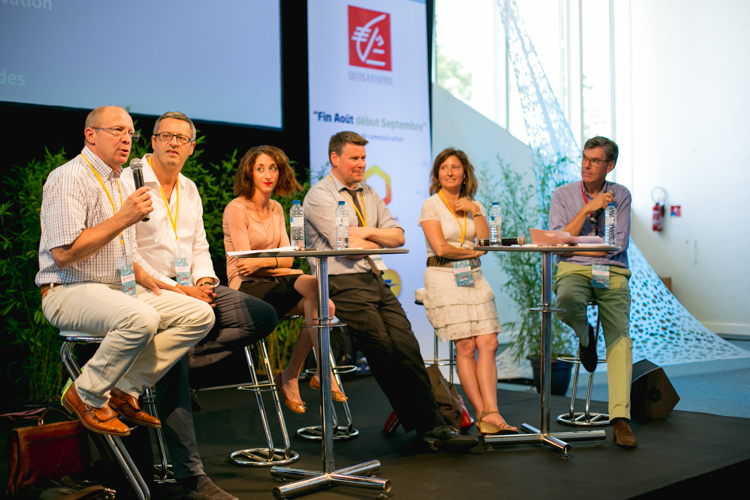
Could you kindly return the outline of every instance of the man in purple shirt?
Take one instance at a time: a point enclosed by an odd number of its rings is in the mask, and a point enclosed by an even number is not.
[[[618,147],[612,140],[598,136],[588,140],[584,145],[581,170],[582,180],[561,186],[553,194],[550,207],[549,230],[567,231],[571,236],[604,235],[604,217],[593,218],[597,211],[605,209],[610,202],[617,208],[616,225],[616,245],[623,249],[617,253],[587,252],[565,254],[557,259],[558,267],[554,287],[557,298],[557,307],[565,311],[557,314],[561,320],[572,328],[580,339],[579,356],[585,369],[590,372],[595,371],[597,364],[596,343],[598,335],[589,323],[586,314],[587,304],[592,298],[596,301],[606,346],[610,420],[614,425],[613,432],[615,443],[624,448],[636,448],[637,441],[629,426],[630,412],[630,388],[632,377],[632,341],[629,336],[630,294],[628,281],[630,276],[626,251],[629,241],[631,195],[625,187],[605,180],[607,174],[614,169],[618,155]]]

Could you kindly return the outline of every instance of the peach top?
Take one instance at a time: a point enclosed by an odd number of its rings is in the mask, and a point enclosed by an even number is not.
[[[278,202],[271,200],[271,209],[272,215],[266,221],[261,221],[253,204],[244,197],[238,197],[231,201],[224,210],[223,221],[224,242],[225,252],[270,249],[289,245],[290,241],[286,231],[283,210]],[[237,268],[238,258],[227,256],[227,269],[228,283],[230,288],[237,290],[243,281],[254,281],[260,278],[296,274],[301,274],[302,270],[294,270],[286,267],[272,268],[264,268],[249,276],[241,276]]]

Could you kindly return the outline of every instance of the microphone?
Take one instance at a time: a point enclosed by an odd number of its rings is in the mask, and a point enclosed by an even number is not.
[[[143,161],[139,158],[133,158],[130,163],[130,167],[132,171],[136,190],[144,186],[143,171]],[[149,216],[147,215],[141,220],[145,222],[150,220]]]
[[[526,243],[526,239],[524,236],[520,236],[516,238],[502,238],[501,241],[501,245],[503,246],[520,245],[525,245]]]
[[[590,223],[596,225],[597,222],[600,216],[601,216],[605,209],[604,208],[600,208],[590,215],[589,220]],[[615,193],[613,193],[615,192],[610,190],[609,193],[613,195],[614,198]]]
[[[516,238],[501,238],[501,246],[522,245],[526,245],[526,239],[524,236],[520,236]],[[490,239],[482,239],[478,241],[478,246],[490,246]]]

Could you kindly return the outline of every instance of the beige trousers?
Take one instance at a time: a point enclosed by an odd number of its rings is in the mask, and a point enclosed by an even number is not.
[[[120,286],[95,283],[79,283],[51,288],[42,302],[43,313],[50,323],[57,328],[89,333],[103,336],[100,347],[86,365],[84,372],[75,382],[78,393],[84,403],[100,408],[107,403],[109,391],[115,387],[136,397],[146,388],[153,386],[186,352],[209,332],[215,321],[213,310],[208,304],[185,295],[163,290],[159,296],[150,290],[137,286],[137,298],[122,293]]]
[[[556,315],[566,324],[572,327],[585,347],[588,342],[588,333],[589,323],[586,315],[587,303],[592,298],[596,299],[606,347],[607,372],[609,396],[609,418],[630,418],[630,389],[632,378],[632,341],[629,336],[630,297],[629,284],[630,271],[624,268],[610,267],[610,289],[591,288],[591,266],[584,266],[562,262],[559,266],[554,287],[557,298],[557,307],[566,310]]]

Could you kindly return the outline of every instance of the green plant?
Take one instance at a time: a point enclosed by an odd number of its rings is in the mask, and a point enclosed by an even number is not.
[[[43,161],[32,160],[27,166],[12,166],[9,173],[2,180],[3,199],[10,200],[0,205],[0,246],[0,286],[3,290],[0,300],[0,327],[4,333],[1,341],[4,360],[3,366],[4,374],[13,385],[14,399],[47,402],[57,399],[62,381],[62,367],[59,356],[61,342],[57,330],[46,321],[41,309],[41,295],[33,280],[38,270],[38,251],[41,232],[40,219],[43,185],[50,172],[67,161],[64,150],[54,155],[47,149]]]
[[[478,172],[480,183],[479,198],[488,206],[495,200],[500,200],[503,211],[502,234],[509,235],[528,236],[532,227],[547,228],[551,193],[562,183],[558,180],[560,169],[568,160],[564,156],[542,164],[537,173],[537,186],[524,183],[525,174],[518,173],[498,156],[499,179],[491,173],[488,165]],[[541,315],[527,310],[541,303],[542,273],[540,254],[531,252],[496,252],[492,254],[498,259],[500,267],[508,277],[503,289],[517,306],[520,320],[504,323],[503,327],[515,331],[515,338],[511,344],[517,361],[526,356],[539,357],[541,347]],[[572,350],[570,329],[553,316],[552,331],[552,357],[570,354]]]
[[[294,346],[302,329],[304,322],[304,318],[297,318],[292,320],[280,321],[273,333],[266,339],[266,343],[270,362],[272,370],[272,376],[282,371],[288,364]],[[260,355],[254,345],[254,352],[256,360],[256,366],[261,367],[263,366]]]
[[[8,175],[3,177],[0,188],[6,202],[0,204],[0,284],[4,292],[0,298],[0,327],[4,333],[0,338],[0,373],[10,387],[13,401],[49,402],[58,399],[63,374],[59,356],[60,341],[58,331],[47,322],[41,310],[41,296],[34,282],[38,267],[38,251],[41,232],[40,214],[44,182],[51,171],[68,161],[64,149],[53,155],[48,149],[42,162],[34,160],[25,166],[12,166]],[[195,182],[201,195],[204,209],[204,224],[217,273],[223,276],[225,267],[222,221],[224,208],[233,198],[233,181],[238,162],[236,149],[219,164],[201,162],[205,135],[196,139],[196,149],[183,168],[183,174]],[[302,320],[282,322],[268,340],[269,351],[275,371],[285,366],[302,325]],[[131,157],[141,157],[150,151],[150,141],[143,140],[132,145]],[[287,212],[294,198],[302,199],[309,188],[309,181],[305,180],[302,192],[278,200]],[[301,269],[308,269],[307,261],[300,259],[294,263]]]

